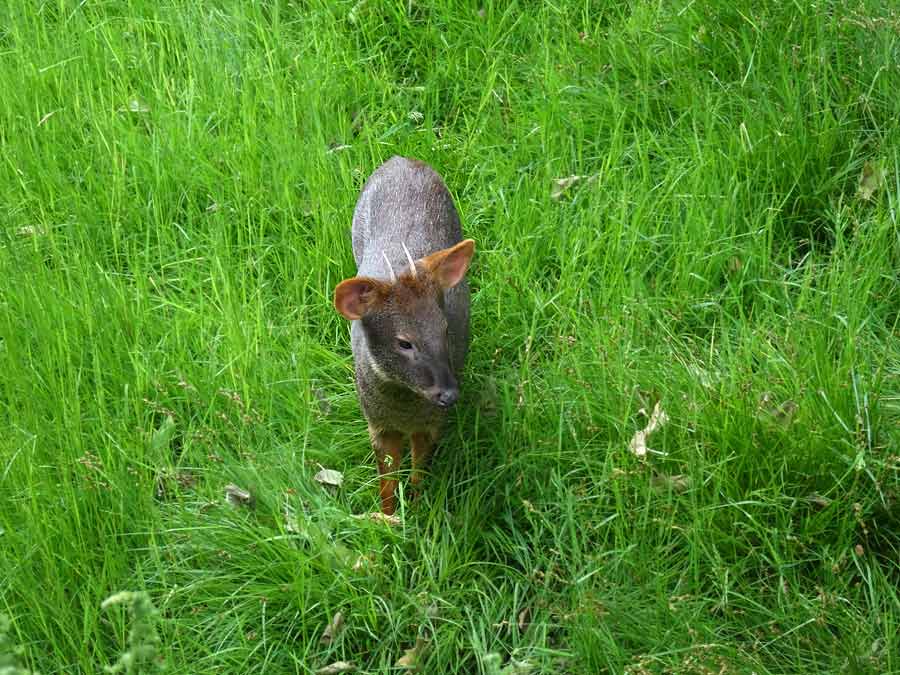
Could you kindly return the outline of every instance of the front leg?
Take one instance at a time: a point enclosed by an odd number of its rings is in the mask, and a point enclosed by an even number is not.
[[[424,476],[423,470],[431,455],[435,444],[435,436],[427,432],[420,432],[411,434],[412,462],[412,470],[410,479],[413,489],[417,491]]]
[[[377,459],[380,479],[380,487],[381,509],[384,514],[389,516],[394,514],[396,510],[396,497],[397,479],[389,476],[396,476],[399,469],[402,453],[404,437],[401,433],[394,431],[383,431],[375,430],[370,427],[370,435]]]

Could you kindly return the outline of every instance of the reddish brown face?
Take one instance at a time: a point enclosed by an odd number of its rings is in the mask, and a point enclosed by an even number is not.
[[[443,408],[450,408],[459,397],[458,383],[451,367],[447,320],[442,308],[444,291],[456,285],[464,276],[474,251],[474,242],[467,240],[451,248],[440,251],[416,262],[416,276],[407,274],[392,283],[364,277],[354,277],[343,282],[335,289],[335,306],[344,317],[361,322],[365,336],[369,362],[375,372],[384,379],[404,386]]]

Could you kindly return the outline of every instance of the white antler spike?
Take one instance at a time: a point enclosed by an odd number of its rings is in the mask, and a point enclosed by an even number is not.
[[[401,242],[404,251],[409,262],[410,270],[411,275],[415,278],[417,277],[417,273],[414,261],[407,247],[404,242]]]
[[[389,259],[384,251],[382,251],[382,255],[384,259],[387,266],[390,277],[392,283],[396,283],[397,279]]]

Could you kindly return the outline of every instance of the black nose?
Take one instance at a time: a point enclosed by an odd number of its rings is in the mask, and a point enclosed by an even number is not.
[[[444,408],[448,408],[454,404],[459,398],[459,390],[455,388],[438,391],[434,398],[435,403]]]

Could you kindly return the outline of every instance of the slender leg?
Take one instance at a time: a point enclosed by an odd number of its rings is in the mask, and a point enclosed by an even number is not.
[[[403,442],[403,436],[399,432],[391,431],[375,431],[370,428],[370,433],[377,460],[380,479],[380,487],[381,509],[385,515],[393,515],[396,510],[396,497],[397,479],[389,476],[396,476],[402,456]]]
[[[412,465],[411,482],[413,490],[417,491],[424,476],[423,470],[431,455],[435,444],[435,439],[433,435],[429,433],[414,433],[411,437],[412,459]]]

